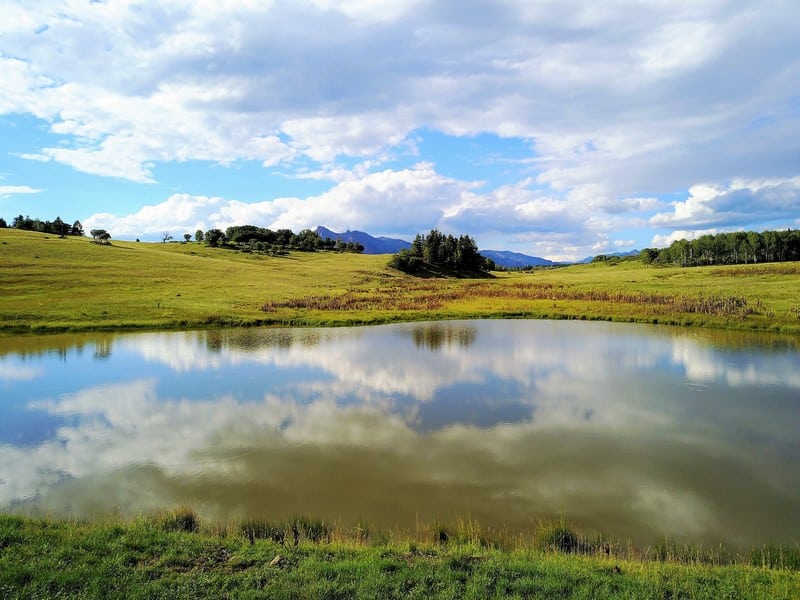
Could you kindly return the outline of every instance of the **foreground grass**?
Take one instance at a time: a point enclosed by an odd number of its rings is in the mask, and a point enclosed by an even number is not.
[[[0,228],[0,330],[8,332],[74,331],[95,329],[182,328],[227,325],[338,325],[380,323],[403,320],[505,317],[612,320],[800,333],[800,263],[694,268],[647,267],[636,262],[604,263],[522,273],[498,273],[491,279],[417,279],[388,268],[386,256],[321,253],[294,253],[285,257],[269,257],[208,248],[200,244],[115,242],[110,246],[98,246],[85,239],[59,239],[55,236]]]
[[[726,566],[626,559],[613,556],[577,555],[531,548],[502,550],[467,542],[418,543],[414,541],[322,539],[315,542],[302,536],[298,543],[244,535],[222,528],[217,531],[198,531],[197,521],[169,518],[89,524],[63,521],[32,520],[0,515],[0,597],[7,598],[267,598],[482,598],[505,597],[530,598],[634,598],[638,599],[693,598],[761,598],[774,600],[800,598],[800,572],[745,565]]]

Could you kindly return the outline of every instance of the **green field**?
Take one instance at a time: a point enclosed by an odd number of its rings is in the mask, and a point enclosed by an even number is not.
[[[79,523],[0,516],[0,598],[378,598],[484,598],[687,599],[795,599],[800,597],[800,572],[786,568],[747,564],[722,565],[658,556],[633,560],[610,553],[578,554],[537,547],[520,540],[513,549],[498,549],[469,537],[430,541],[360,533],[356,539],[328,533],[313,521],[300,531],[297,542],[244,534],[235,527],[206,530],[185,511],[162,517],[142,517],[132,522]]]
[[[520,273],[494,273],[492,277],[477,279],[411,277],[387,267],[388,256],[318,252],[276,257],[209,248],[197,243],[144,243],[115,241],[111,246],[96,245],[84,238],[68,238],[11,229],[0,229],[0,330],[11,333],[102,329],[159,328],[186,328],[233,325],[347,325],[409,320],[506,317],[596,319],[800,333],[800,263],[776,263],[740,266],[681,268],[645,266],[636,261],[582,265]]]
[[[632,260],[512,273],[497,273],[477,279],[411,277],[387,267],[388,257],[322,252],[273,257],[209,248],[197,243],[142,243],[114,241],[110,246],[11,229],[0,229],[0,332],[10,335],[63,331],[196,328],[241,325],[347,325],[409,320],[503,317],[593,319],[672,324],[787,333],[795,342],[800,331],[800,263],[688,268],[652,267]],[[642,550],[597,542],[569,554],[541,543],[540,537],[495,537],[454,529],[445,534],[433,527],[420,535],[365,531],[329,534],[292,544],[285,528],[283,541],[250,535],[233,525],[196,527],[150,516],[127,522],[99,520],[91,523],[27,519],[0,515],[0,598],[180,597],[439,598],[800,598],[800,562],[797,549],[757,549],[742,556],[668,545]],[[37,344],[36,335],[21,338]]]

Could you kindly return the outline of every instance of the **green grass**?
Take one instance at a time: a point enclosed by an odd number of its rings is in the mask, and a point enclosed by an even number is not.
[[[0,331],[19,332],[184,328],[235,325],[345,325],[435,319],[510,317],[609,320],[702,326],[718,328],[800,333],[800,262],[724,267],[676,268],[646,266],[634,261],[581,265],[519,273],[496,273],[494,278],[475,279],[415,278],[386,267],[388,256],[325,253],[293,253],[282,258],[208,248],[198,243],[141,243],[116,241],[110,247],[93,244],[86,239],[67,238],[10,229],[0,229]]]
[[[0,515],[0,598],[482,598],[628,598],[791,599],[800,597],[800,572],[749,564],[715,565],[662,558],[658,560],[634,559],[605,552],[579,554],[537,549],[535,540],[506,550],[484,545],[469,537],[450,536],[446,542],[396,536],[376,541],[370,536],[343,536],[340,531],[323,538],[276,541],[267,535],[250,537],[231,527],[176,529],[169,515],[124,522],[89,523],[27,519]],[[186,510],[176,514],[185,519]]]

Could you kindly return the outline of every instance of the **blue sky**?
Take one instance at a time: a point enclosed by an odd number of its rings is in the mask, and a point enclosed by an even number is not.
[[[150,239],[245,223],[269,227],[353,229],[408,239],[431,228],[473,235],[481,248],[513,250],[560,260],[671,243],[675,239],[732,230],[800,227],[800,4],[795,0],[671,2],[656,0],[605,2],[586,1],[272,0],[139,2],[70,0],[0,1],[0,216],[80,219],[87,228],[106,227],[115,239]]]

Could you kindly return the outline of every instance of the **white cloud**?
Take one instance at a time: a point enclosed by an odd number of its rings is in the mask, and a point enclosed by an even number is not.
[[[159,204],[145,206],[134,214],[123,216],[118,216],[108,213],[94,214],[82,221],[86,230],[102,228],[108,230],[114,237],[129,238],[150,234],[157,235],[164,231],[182,231],[193,232],[197,229],[205,230],[217,225],[213,219],[222,220],[221,212],[227,203],[223,199],[183,194],[176,194]]]
[[[1,111],[26,110],[53,120],[53,130],[76,137],[75,151],[87,140],[121,136],[136,140],[141,153],[133,157],[140,162],[194,158],[225,161],[254,157],[253,139],[283,132],[282,144],[258,158],[268,161],[302,154],[326,163],[339,154],[364,157],[401,143],[410,130],[427,126],[458,134],[488,131],[535,140],[542,160],[551,165],[543,179],[565,186],[591,182],[598,176],[615,188],[625,187],[623,169],[643,164],[646,171],[690,158],[717,160],[703,148],[695,155],[691,142],[709,143],[729,159],[727,136],[737,124],[787,105],[798,89],[783,73],[797,59],[791,52],[793,3],[781,2],[759,11],[715,3],[692,7],[621,3],[601,9],[580,2],[567,8],[551,2],[533,9],[520,3],[474,7],[470,15],[443,10],[435,3],[319,2],[301,4],[240,2],[222,4],[175,2],[168,7],[122,3],[11,3],[3,50],[15,60],[13,83]],[[93,157],[100,163],[92,171],[124,176],[107,168],[110,159],[91,155],[68,163],[85,170]],[[32,92],[51,80],[53,84],[38,101]],[[139,181],[148,168],[141,166],[130,177]],[[602,172],[615,162],[622,162],[613,174]],[[53,157],[68,162],[75,157],[68,154]],[[749,45],[749,53],[731,51]]]
[[[783,219],[800,211],[800,177],[772,180],[735,180],[727,186],[711,185],[695,185],[690,188],[688,198],[684,201],[673,202],[673,212],[657,213],[650,218],[650,223],[657,227],[674,226],[695,226],[700,227],[712,225],[758,223],[763,223],[778,219]]]
[[[464,182],[440,175],[431,164],[421,163],[409,169],[364,173],[358,169],[338,172],[342,180],[321,195],[304,198],[280,198],[249,203],[221,198],[176,194],[161,203],[146,206],[135,213],[127,215],[96,213],[82,220],[87,229],[105,228],[116,238],[149,237],[155,239],[164,231],[178,232],[252,224],[273,229],[288,228],[296,231],[321,225],[337,230],[354,229],[364,230],[376,235],[397,235],[408,239],[433,227],[458,233],[471,230],[482,248],[491,248],[493,244],[558,260],[572,260],[619,246],[621,242],[608,238],[609,227],[623,217],[614,214],[601,219],[593,215],[582,198],[562,200],[545,196],[528,188],[526,181],[481,194],[474,191],[482,182]],[[578,244],[565,248],[568,237]]]
[[[66,164],[82,172],[146,183],[156,180],[158,163],[254,161],[283,173],[350,184],[307,199],[272,200],[276,207],[230,205],[219,221],[246,214],[293,226],[324,221],[332,226],[388,228],[386,213],[378,220],[361,185],[398,153],[406,157],[428,130],[461,136],[489,133],[525,141],[533,150],[518,163],[529,167],[529,183],[516,176],[491,183],[495,190],[477,195],[469,182],[455,182],[424,206],[424,216],[443,216],[421,226],[486,223],[470,233],[514,235],[538,231],[541,248],[560,242],[557,254],[581,253],[603,242],[595,232],[610,229],[720,227],[755,222],[765,213],[745,207],[764,204],[772,216],[783,210],[787,222],[798,219],[797,186],[800,122],[795,104],[800,90],[800,63],[795,26],[800,10],[793,0],[775,0],[755,6],[721,1],[676,5],[660,2],[536,2],[475,3],[458,12],[435,0],[384,2],[317,0],[306,2],[103,2],[39,2],[6,1],[0,33],[0,114],[30,114],[44,120],[55,137],[17,154],[25,158]],[[657,198],[691,188],[692,195],[666,212]],[[738,180],[790,182],[773,190],[736,188]],[[699,196],[699,181],[720,190],[715,199]],[[420,230],[419,221],[401,213],[408,225]],[[363,166],[355,172],[342,166],[355,160]],[[560,235],[574,225],[575,237],[561,240]],[[415,197],[407,205],[423,208]]]
[[[0,196],[7,196],[19,194],[34,194],[39,193],[43,190],[34,188],[27,186],[18,186],[14,185],[8,186],[0,185]]]
[[[273,200],[251,203],[183,194],[176,194],[159,204],[145,207],[132,215],[118,216],[109,213],[95,214],[83,220],[87,228],[104,227],[116,237],[133,237],[159,233],[166,230],[185,231],[215,227],[223,229],[231,225],[254,224],[274,229],[289,228],[298,231],[304,228],[324,225],[340,231],[349,228],[364,229],[376,234],[387,225],[385,219],[387,213],[392,215],[391,227],[396,231],[416,232],[425,230],[442,218],[441,206],[458,202],[471,185],[438,175],[431,165],[421,164],[414,168],[399,171],[387,170],[340,182],[325,193],[307,198],[278,198]]]
[[[657,234],[652,239],[651,246],[658,248],[667,247],[671,245],[673,242],[685,239],[690,241],[695,239],[704,235],[715,235],[723,232],[718,229],[702,229],[700,230],[675,230],[668,234]]]

